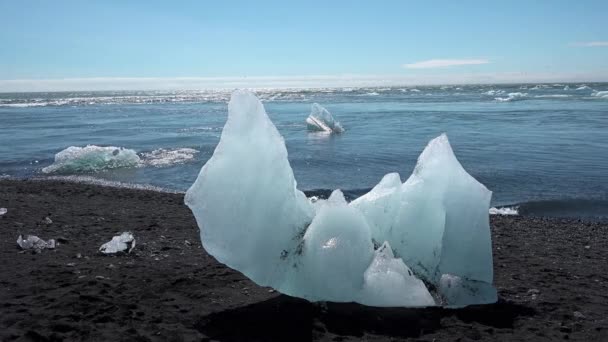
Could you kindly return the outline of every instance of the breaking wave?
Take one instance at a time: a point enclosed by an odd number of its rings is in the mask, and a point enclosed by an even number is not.
[[[528,94],[526,93],[517,92],[513,93],[509,93],[508,96],[509,97],[499,97],[495,98],[495,101],[500,102],[509,102],[523,100],[527,98],[528,96]]]

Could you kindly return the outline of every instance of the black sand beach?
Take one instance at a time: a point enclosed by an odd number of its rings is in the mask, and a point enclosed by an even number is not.
[[[191,212],[183,203],[183,195],[51,181],[24,181],[0,180],[0,206],[9,210],[0,220],[0,340],[5,341],[62,341],[190,341],[203,340],[236,341],[384,340],[451,341],[544,341],[555,340],[608,341],[608,223],[582,222],[577,220],[495,216],[491,218],[496,286],[501,300],[496,304],[455,310],[435,308],[421,309],[373,308],[352,304],[313,304],[257,286],[240,274],[218,263],[201,248],[197,227]],[[133,231],[138,243],[132,255],[106,256],[98,252],[99,246],[121,231]],[[36,254],[20,251],[15,242],[19,234],[33,234],[45,239],[63,239],[55,249]]]

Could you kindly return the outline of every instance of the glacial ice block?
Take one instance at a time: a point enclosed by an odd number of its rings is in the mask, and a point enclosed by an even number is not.
[[[63,173],[96,172],[106,169],[110,169],[126,167],[134,167],[139,165],[141,161],[137,153],[133,150],[120,147],[108,146],[105,147],[93,145],[88,145],[84,147],[71,146],[61,151],[55,155],[54,163],[42,169],[42,173]]]
[[[307,124],[308,131],[314,131],[332,133],[341,133],[344,131],[342,127],[339,122],[335,120],[330,112],[326,109],[317,103],[314,103],[312,106],[311,112],[306,120]]]
[[[422,153],[412,176],[403,184],[398,174],[388,174],[367,194],[348,204],[338,189],[329,198],[312,203],[297,189],[284,141],[268,117],[261,102],[250,92],[235,91],[230,101],[228,118],[218,145],[212,157],[203,167],[196,181],[186,193],[185,200],[193,212],[198,223],[204,248],[221,262],[243,273],[258,284],[272,287],[283,293],[315,301],[357,302],[374,306],[435,306],[435,298],[440,298],[440,304],[461,306],[495,301],[495,290],[492,285],[492,260],[488,213],[491,192],[467,173],[456,159],[445,135],[432,140]],[[433,296],[425,284],[432,284]]]
[[[201,238],[204,248],[221,262],[240,271],[260,285],[278,287],[288,267],[287,255],[293,254],[299,242],[298,236],[303,236],[313,217],[312,206],[303,193],[296,189],[296,182],[287,158],[287,152],[283,139],[268,117],[261,102],[251,93],[244,91],[235,91],[228,105],[229,115],[218,144],[213,155],[203,167],[196,181],[187,192],[185,198],[186,204],[192,209],[201,231]]]

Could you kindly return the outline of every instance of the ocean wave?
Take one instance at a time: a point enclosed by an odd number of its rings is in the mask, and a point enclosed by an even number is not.
[[[26,102],[24,103],[0,103],[0,107],[22,108],[35,107],[41,107],[49,105],[49,103],[47,102]]]
[[[145,166],[149,166],[162,167],[169,166],[177,164],[182,164],[193,160],[195,156],[199,151],[195,149],[190,148],[186,148],[168,149],[160,148],[151,152],[141,153],[142,158],[142,162]]]
[[[536,98],[567,98],[572,96],[573,95],[563,94],[550,94],[546,95],[539,95],[533,96]]]
[[[55,156],[54,163],[42,169],[42,173],[49,174],[69,174],[92,173],[107,170],[121,168],[130,168],[151,166],[156,167],[165,167],[173,165],[186,163],[192,161],[199,151],[191,148],[184,148],[166,149],[162,148],[147,152],[138,153],[134,150],[122,147],[107,146],[88,145],[84,147],[71,146],[59,152]]]
[[[578,91],[589,90],[593,90],[593,89],[586,85],[582,85],[580,86],[574,90]]]
[[[145,190],[164,193],[183,194],[186,192],[177,190],[146,184],[129,183],[98,178],[90,176],[78,175],[50,175],[52,176],[38,177],[33,177],[34,180],[39,181],[62,181],[76,183],[96,185],[107,187],[118,188],[141,190]]]
[[[489,210],[489,214],[491,215],[495,215],[512,216],[519,215],[518,208],[519,207],[501,207],[497,208],[492,206]]]
[[[523,100],[528,97],[528,94],[526,93],[516,92],[514,93],[510,93],[509,92],[508,97],[499,97],[495,98],[495,101],[500,102],[509,102]]]
[[[481,94],[485,95],[490,96],[495,96],[502,95],[506,93],[504,90],[490,90],[483,93]]]

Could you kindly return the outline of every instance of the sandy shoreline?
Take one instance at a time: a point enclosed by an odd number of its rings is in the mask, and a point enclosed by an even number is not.
[[[432,308],[427,309],[369,308],[354,304],[314,304],[288,297],[255,285],[240,274],[218,263],[201,248],[197,227],[190,211],[183,203],[183,195],[55,181],[30,181],[0,180],[0,206],[9,209],[0,219],[0,340],[106,340],[171,341],[210,340],[231,341],[254,340],[304,341],[317,340],[441,340],[555,340],[608,341],[608,222],[581,222],[577,220],[492,216],[491,221],[494,253],[495,281],[501,299],[497,304],[456,310]],[[96,249],[115,234],[126,230],[133,231],[138,245],[132,254],[114,257],[101,255]],[[21,253],[14,242],[20,233],[37,235],[44,239],[63,238],[68,242],[39,254]],[[49,216],[53,223],[42,222]]]

